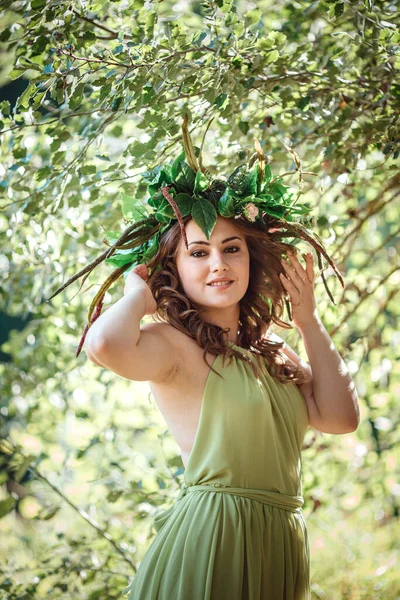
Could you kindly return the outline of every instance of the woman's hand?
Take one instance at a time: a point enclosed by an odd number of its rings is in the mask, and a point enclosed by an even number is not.
[[[134,267],[129,273],[125,281],[124,295],[128,294],[132,290],[143,289],[146,301],[146,314],[153,314],[157,308],[157,304],[155,299],[148,284],[146,283],[149,277],[148,269],[145,264],[141,264]]]
[[[306,254],[306,264],[305,269],[301,264],[297,258],[292,252],[288,251],[289,262],[283,259],[281,259],[285,274],[280,273],[280,278],[283,286],[289,294],[292,306],[292,318],[296,327],[300,328],[318,319],[318,315],[314,293],[314,282],[315,278],[314,271],[314,263],[312,253]]]

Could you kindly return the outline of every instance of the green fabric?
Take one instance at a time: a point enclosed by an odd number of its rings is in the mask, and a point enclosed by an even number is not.
[[[303,504],[301,481],[301,447],[308,424],[307,408],[302,394],[294,383],[282,384],[266,372],[259,378],[255,377],[249,364],[233,357],[231,364],[221,356],[216,357],[213,366],[223,376],[223,380],[210,370],[203,396],[198,430],[185,472],[182,489],[174,505],[154,518],[154,526],[157,533],[142,561],[132,583],[124,590],[130,600],[305,600],[310,599],[309,582],[309,551],[307,531],[301,508]],[[243,348],[230,344],[246,354]]]

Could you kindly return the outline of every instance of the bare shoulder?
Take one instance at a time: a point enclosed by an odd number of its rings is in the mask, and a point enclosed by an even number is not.
[[[290,363],[294,364],[298,366],[312,378],[311,368],[309,364],[300,357],[281,337],[276,334],[272,332],[268,332],[265,336],[265,339],[270,340],[273,342],[283,342],[282,350]]]

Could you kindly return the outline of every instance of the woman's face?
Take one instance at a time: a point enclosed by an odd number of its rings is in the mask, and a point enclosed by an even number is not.
[[[187,297],[197,304],[204,308],[225,308],[236,306],[246,293],[249,284],[250,258],[246,241],[244,235],[236,229],[231,220],[218,216],[217,222],[209,241],[194,220],[190,220],[185,227],[188,243],[188,250],[181,238],[177,249],[176,262],[181,284]],[[211,285],[213,280],[226,280],[230,283]]]

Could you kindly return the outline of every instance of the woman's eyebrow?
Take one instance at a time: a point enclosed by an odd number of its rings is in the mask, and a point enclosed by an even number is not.
[[[242,241],[240,237],[236,236],[235,236],[224,239],[221,243],[223,244],[229,241],[237,239],[241,241]],[[191,244],[210,245],[210,243],[205,241],[194,241],[188,244],[189,247]]]

